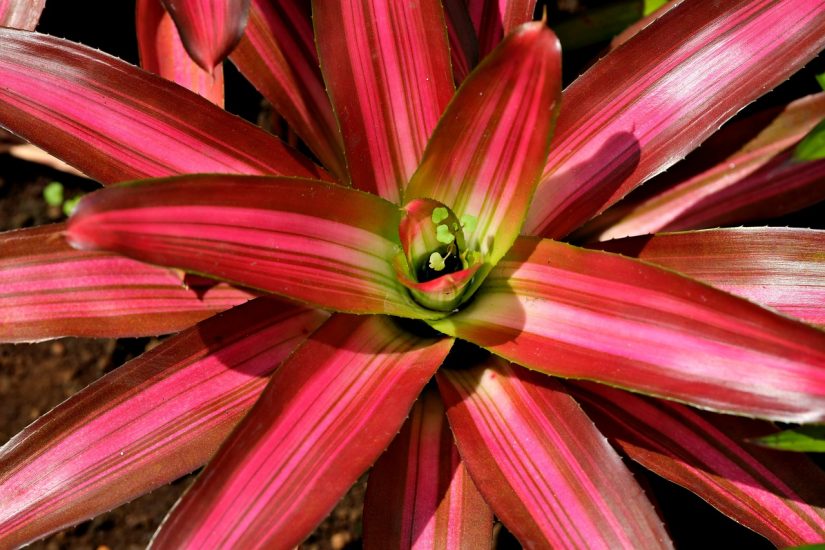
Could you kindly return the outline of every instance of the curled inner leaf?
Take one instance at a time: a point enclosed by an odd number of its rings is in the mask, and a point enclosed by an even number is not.
[[[481,255],[467,249],[464,234],[465,220],[460,221],[449,207],[433,199],[417,199],[410,202],[403,208],[404,214],[399,226],[399,235],[404,253],[395,262],[397,276],[417,302],[425,307],[439,311],[451,311],[464,300],[466,290],[480,264]]]

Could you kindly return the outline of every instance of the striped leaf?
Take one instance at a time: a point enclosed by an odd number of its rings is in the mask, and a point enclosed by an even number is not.
[[[120,256],[99,252],[85,252],[72,249],[63,239],[64,224],[0,233],[0,341],[11,342],[34,341],[65,336],[98,337],[127,337],[163,334],[182,330],[216,313],[247,301],[254,294],[225,284],[186,286],[180,276],[166,269],[155,267]]]
[[[554,34],[541,23],[532,23],[521,27],[504,41],[465,81],[444,114],[427,147],[421,164],[404,193],[404,202],[419,198],[434,199],[450,207],[461,220],[471,215],[474,227],[465,225],[464,232],[467,249],[480,252],[488,270],[504,255],[518,235],[547,155],[561,93],[561,71],[560,46]]]
[[[592,245],[601,249],[636,257],[677,271],[723,290],[815,325],[825,326],[825,257],[821,254],[825,247],[825,231],[791,228],[730,228],[620,239]]]
[[[121,253],[146,262],[177,268],[260,289],[333,310],[363,313],[385,313],[415,318],[437,315],[416,305],[396,278],[391,262],[399,247],[397,231],[400,209],[373,195],[317,181],[288,178],[241,176],[200,175],[158,180],[147,180],[101,190],[84,198],[69,222],[67,240],[80,249],[101,249]]]
[[[218,65],[210,74],[193,61],[185,49],[173,20],[159,0],[138,0],[136,7],[136,26],[141,67],[189,89],[221,107],[224,105],[224,83],[222,66]]]
[[[467,10],[465,0],[442,0],[447,28],[453,74],[456,83],[460,84],[477,64],[478,60],[478,41],[474,27]]]
[[[0,27],[8,27],[31,31],[36,27],[45,4],[45,0],[0,0]]]
[[[166,520],[153,542],[153,548],[274,547],[290,548],[301,542],[333,507],[351,485],[368,469],[399,431],[416,398],[452,346],[451,339],[425,340],[407,333],[385,317],[336,315],[314,334],[274,375],[260,400]]]
[[[599,232],[598,239],[603,240],[657,232],[704,228],[743,222],[786,214],[825,200],[825,160],[814,162],[799,162],[793,158],[792,148],[825,116],[825,92],[794,101],[767,127],[735,153],[711,168],[670,189],[630,208],[628,212]]]
[[[492,548],[493,520],[492,512],[481,496],[471,479],[453,441],[453,436],[448,425],[443,404],[437,392],[433,389],[424,392],[417,402],[401,431],[370,472],[364,507],[364,548],[430,549],[445,548]]]
[[[745,438],[771,432],[770,424],[745,419],[709,414],[665,401],[648,399],[594,384],[575,384],[570,387],[596,421],[598,426],[630,457],[657,474],[689,489],[730,517],[767,538],[776,545],[782,547],[825,541],[825,510],[822,499],[825,489],[825,473],[806,457],[762,449],[744,442]]]
[[[525,548],[562,547],[641,548],[666,548],[672,545],[652,506],[621,459],[571,397],[554,380],[493,357],[478,367],[440,370],[437,378],[460,453],[479,489],[495,513]]]
[[[464,0],[478,37],[480,59],[491,52],[505,36],[514,30],[520,25],[532,19],[537,0]]]
[[[526,233],[554,238],[562,237],[613,203],[642,182],[670,166],[700,144],[733,114],[768,90],[776,86],[825,48],[825,0],[698,0],[679,3],[616,50],[608,54],[565,90],[552,150],[525,226]]]
[[[204,172],[283,175],[328,178],[322,170],[266,132],[230,114],[183,88],[94,49],[49,36],[8,29],[0,29],[0,122],[6,127],[104,184],[132,179]]]
[[[313,5],[314,23],[322,70],[342,131],[352,183],[359,188],[379,195],[392,202],[398,203],[403,189],[421,160],[426,143],[454,91],[443,12],[439,0],[412,0],[401,2],[393,0],[314,0]]]
[[[247,22],[250,0],[160,0],[173,19],[180,33],[184,45],[191,58],[205,71],[210,72],[226,58],[241,38]]]
[[[431,324],[442,332],[476,343],[514,362],[552,375],[593,380],[718,411],[793,422],[820,422],[825,420],[825,332],[771,312],[746,301],[661,268],[617,255],[581,249],[557,242],[522,237],[488,277],[471,304],[460,312]]]
[[[0,538],[4,547],[12,548],[115,507],[172,480],[204,464],[256,400],[276,366],[327,317],[324,313],[269,299],[258,299],[200,324],[168,340],[134,360],[109,373],[33,423],[0,449]]]
[[[252,0],[246,32],[230,58],[246,78],[257,88],[332,173],[341,181],[348,181],[348,177],[342,141],[319,68],[308,4],[286,0]]]

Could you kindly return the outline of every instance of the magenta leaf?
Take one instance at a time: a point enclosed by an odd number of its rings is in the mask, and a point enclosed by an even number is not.
[[[465,0],[443,0],[444,14],[447,27],[453,74],[456,83],[460,84],[477,64],[479,55],[478,50],[478,42],[475,30],[467,9]]]
[[[412,0],[401,2],[394,0],[331,0],[320,2],[315,0],[313,14],[321,66],[331,99],[341,125],[352,183],[359,188],[379,195],[391,202],[398,203],[404,187],[419,164],[428,139],[454,91],[443,11],[438,0]]]
[[[145,69],[183,86],[195,92],[221,107],[224,105],[224,83],[222,66],[218,65],[210,74],[193,61],[185,49],[172,19],[159,0],[138,0],[136,6],[136,27],[141,65]]]
[[[147,180],[101,190],[83,199],[69,222],[68,241],[78,248],[115,251],[146,262],[178,268],[278,294],[328,309],[361,313],[384,313],[408,317],[432,317],[440,315],[417,306],[396,278],[391,261],[399,248],[397,229],[400,215],[398,208],[376,196],[324,182],[291,178],[215,175],[197,175],[159,180]]]
[[[621,459],[571,397],[554,380],[493,357],[479,367],[440,370],[437,378],[459,451],[479,489],[498,517],[526,548],[577,546],[613,548],[660,548],[672,545],[652,506]]]
[[[434,199],[450,207],[460,219],[472,218],[473,223],[463,228],[467,251],[479,252],[488,270],[504,255],[518,235],[547,155],[561,93],[561,71],[560,46],[554,34],[541,22],[520,26],[466,79],[445,112],[428,145],[421,164],[404,192],[404,202],[420,198]],[[483,273],[476,281],[483,280]]]
[[[825,93],[818,93],[793,102],[762,131],[739,150],[712,167],[679,184],[640,203],[630,207],[606,228],[601,228],[597,237],[601,240],[664,231],[695,229],[745,222],[760,218],[783,215],[825,200],[825,160],[817,162],[799,162],[793,158],[793,148],[825,115]]]
[[[222,546],[238,548],[265,546],[292,547],[301,542],[385,449],[401,427],[415,400],[452,346],[451,339],[423,340],[397,327],[392,320],[379,316],[356,316],[336,315],[308,339],[305,345],[277,370],[259,401],[167,519],[153,542],[153,548],[209,547]]]
[[[799,69],[825,47],[825,3],[821,0],[698,0],[678,4],[595,65],[565,90],[553,146],[524,230],[528,233],[555,238],[565,235],[606,208],[642,182],[670,166],[701,143],[730,116]]]
[[[191,58],[205,71],[210,72],[226,58],[241,38],[247,22],[250,0],[160,0],[170,14],[178,29],[184,45]]]
[[[195,172],[264,174],[327,178],[325,172],[266,132],[230,114],[183,88],[96,50],[53,37],[9,29],[0,30],[0,123],[102,183]]]
[[[773,428],[767,423],[746,419],[710,414],[665,401],[648,399],[594,384],[570,384],[571,388],[604,433],[618,444],[623,451],[646,468],[692,491],[733,519],[764,536],[779,547],[819,542],[825,539],[825,473],[806,457],[762,449],[743,441],[747,438],[771,432]]]
[[[5,547],[15,547],[100,513],[173,480],[205,463],[259,396],[274,368],[327,317],[321,312],[262,298],[241,306],[202,323],[170,339],[95,382],[26,428],[0,449],[0,539]]]
[[[45,0],[0,0],[0,27],[8,27],[31,31],[36,27],[45,4]]]
[[[435,389],[422,393],[401,431],[370,472],[364,508],[364,544],[366,548],[491,548],[493,543],[492,536],[493,519],[492,512],[471,480],[455,446],[447,421],[443,404]]]
[[[349,181],[341,136],[319,69],[312,28],[309,5],[288,0],[252,0],[246,33],[231,56],[233,62],[250,82],[260,91],[317,156],[326,167],[342,181]]]
[[[653,265],[617,255],[582,249],[553,241],[522,237],[491,273],[471,304],[462,311],[431,324],[440,331],[470,341],[521,365],[557,376],[587,379],[723,412],[794,422],[820,422],[825,420],[825,332],[774,313],[746,301]]]
[[[536,4],[536,0],[465,0],[470,17],[477,32],[480,58],[484,57],[494,49],[506,34],[511,32],[520,25],[532,19]]]
[[[674,270],[723,290],[815,325],[825,326],[825,257],[821,254],[825,247],[825,231],[791,228],[730,228],[627,238],[599,243],[592,246],[605,250],[639,258]]]
[[[100,337],[119,337],[155,335],[179,331],[219,312],[244,302],[253,297],[252,293],[223,284],[202,288],[186,286],[180,276],[167,269],[159,268],[109,253],[77,251],[68,246],[62,236],[66,225],[55,225],[0,233],[0,341],[11,342],[34,341],[65,336]]]

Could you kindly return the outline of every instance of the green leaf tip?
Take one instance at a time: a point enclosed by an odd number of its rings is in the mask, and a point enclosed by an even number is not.
[[[825,72],[818,74],[815,77],[821,88],[825,91]]]
[[[811,161],[825,158],[825,118],[813,129],[795,148],[793,156],[795,160],[802,161]]]
[[[668,0],[644,0],[643,15],[645,17],[653,13],[666,4]]]
[[[825,452],[825,425],[807,425],[789,429],[751,440],[752,443],[779,450],[802,452]]]

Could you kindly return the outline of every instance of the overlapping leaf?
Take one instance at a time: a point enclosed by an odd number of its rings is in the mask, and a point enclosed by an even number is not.
[[[226,58],[241,38],[246,25],[249,10],[250,0],[160,0],[173,19],[179,31],[186,49],[193,60],[204,70],[210,72]]]
[[[400,432],[370,472],[364,507],[364,544],[366,548],[490,548],[492,544],[492,513],[470,478],[455,446],[440,397],[433,388],[423,393]]]
[[[669,271],[618,255],[580,249],[559,242],[521,237],[508,254],[490,274],[472,303],[466,309],[432,325],[444,332],[475,343],[524,366],[558,376],[589,379],[724,412],[798,422],[825,421],[825,333]]]
[[[66,244],[63,238],[64,224],[0,233],[0,341],[13,342],[39,340],[64,336],[115,337],[154,335],[179,331],[213,314],[244,302],[252,297],[252,293],[223,284],[200,288],[188,288],[177,274],[114,254],[77,251]]]
[[[224,83],[222,66],[218,65],[211,72],[207,72],[192,60],[184,47],[174,22],[159,0],[138,0],[136,6],[136,27],[141,65],[145,69],[183,86],[195,92],[221,107],[224,105]]]
[[[16,547],[62,527],[77,523],[169,482],[205,463],[260,395],[272,370],[328,316],[322,312],[261,298],[199,324],[101,378],[29,426],[0,449],[0,539],[4,547]]]
[[[351,179],[354,186],[397,203],[406,184],[419,164],[427,141],[454,91],[442,6],[438,0],[413,0],[402,2],[391,0],[316,0],[313,4],[314,22],[322,70],[343,135]]]
[[[390,262],[400,248],[397,231],[400,215],[398,208],[376,196],[324,182],[291,178],[215,175],[202,175],[145,181],[102,190],[83,199],[69,223],[67,238],[75,247],[115,251],[148,262],[208,275],[339,311],[366,313],[384,313],[409,317],[430,317],[437,315],[416,305],[396,278]]]
[[[536,3],[536,0],[499,0],[495,1],[475,0],[465,0],[468,12],[475,28],[478,38],[480,58],[484,57],[496,47],[503,37],[511,32],[520,25],[532,19]]]
[[[437,377],[458,447],[470,473],[494,512],[526,548],[566,546],[617,548],[670,548],[670,541],[652,506],[619,457],[572,398],[552,379],[526,370],[493,357],[481,366],[465,369],[441,369]]]
[[[572,384],[571,388],[597,422],[598,426],[632,458],[654,472],[691,490],[732,518],[766,537],[779,547],[821,542],[825,537],[825,473],[806,457],[784,454],[759,448],[744,442],[745,438],[766,433],[772,428],[765,423],[704,413],[673,403],[648,399],[594,384]]]
[[[343,145],[336,121],[319,69],[308,5],[284,0],[272,1],[252,0],[247,31],[230,58],[245,76],[267,99],[332,173],[342,181],[348,181]]]
[[[794,101],[767,127],[738,151],[715,166],[670,189],[634,206],[607,227],[600,229],[598,235],[600,240],[665,231],[695,229],[742,222],[786,214],[825,200],[825,161],[801,162],[793,158],[792,147],[804,137],[825,115],[825,92]]]
[[[790,228],[732,228],[656,235],[614,240],[594,245],[602,249],[636,257],[672,269],[736,295],[813,324],[825,326],[825,258],[822,253],[825,248],[825,231]]]
[[[401,427],[418,394],[449,351],[451,340],[420,339],[395,326],[392,320],[379,316],[351,317],[337,314],[313,335],[273,376],[261,399],[167,519],[153,543],[153,548],[208,547],[291,547],[299,543],[380,455]]]
[[[546,157],[557,111],[561,84],[560,47],[554,35],[541,23],[531,23],[520,28],[503,42],[462,85],[431,138],[421,164],[404,193],[404,202],[418,198],[435,199],[450,207],[459,217],[472,216],[476,226],[464,228],[467,249],[481,251],[485,262],[495,265],[517,237]]]
[[[558,239],[626,194],[638,184],[667,168],[704,140],[734,113],[788,77],[825,47],[825,0],[741,0],[731,1],[700,0],[678,4],[640,32],[635,37],[606,56],[566,89],[553,146],[524,231]]]
[[[102,183],[198,172],[266,174],[327,178],[325,172],[266,132],[227,113],[187,90],[99,51],[53,37],[9,29],[0,30],[0,123]]]

